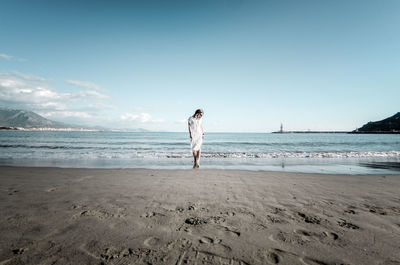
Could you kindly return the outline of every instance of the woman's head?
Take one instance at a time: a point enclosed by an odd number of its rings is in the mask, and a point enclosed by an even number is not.
[[[194,114],[193,117],[199,118],[203,116],[204,112],[202,109],[197,109]]]

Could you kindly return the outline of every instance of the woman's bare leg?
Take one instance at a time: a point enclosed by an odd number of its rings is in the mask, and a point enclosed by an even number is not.
[[[193,168],[196,168],[197,162],[197,151],[193,151],[194,163]]]
[[[200,166],[200,161],[201,149],[197,151],[197,160],[196,158],[197,164],[197,168],[201,167]]]

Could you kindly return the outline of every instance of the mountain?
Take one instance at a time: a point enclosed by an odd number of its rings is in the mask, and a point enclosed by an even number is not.
[[[394,115],[390,117],[380,121],[373,122],[369,122],[360,128],[352,132],[355,133],[400,133],[400,112],[399,112]]]
[[[81,128],[81,126],[72,125],[60,122],[52,121],[41,116],[31,111],[24,110],[10,109],[0,109],[0,127],[11,127],[34,128]]]
[[[53,121],[45,118],[31,111],[24,110],[10,109],[0,109],[0,130],[8,130],[18,128],[32,129],[37,128],[46,128],[65,129],[97,131],[115,131],[138,132],[148,132],[150,131],[141,128],[129,129],[120,129],[114,130],[100,126],[91,127],[85,126],[75,125],[59,122]]]

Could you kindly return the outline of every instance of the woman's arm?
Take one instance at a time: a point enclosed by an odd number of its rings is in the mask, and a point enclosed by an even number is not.
[[[190,136],[190,139],[192,139],[192,133],[190,123],[190,121],[188,121],[188,128]]]

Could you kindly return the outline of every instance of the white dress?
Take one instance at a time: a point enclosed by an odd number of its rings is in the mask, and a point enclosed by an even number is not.
[[[202,118],[198,119],[195,118],[191,116],[188,120],[188,124],[190,128],[192,133],[191,146],[191,150],[193,151],[197,151],[201,149],[202,142],[203,140],[202,135],[203,137],[202,124]]]

